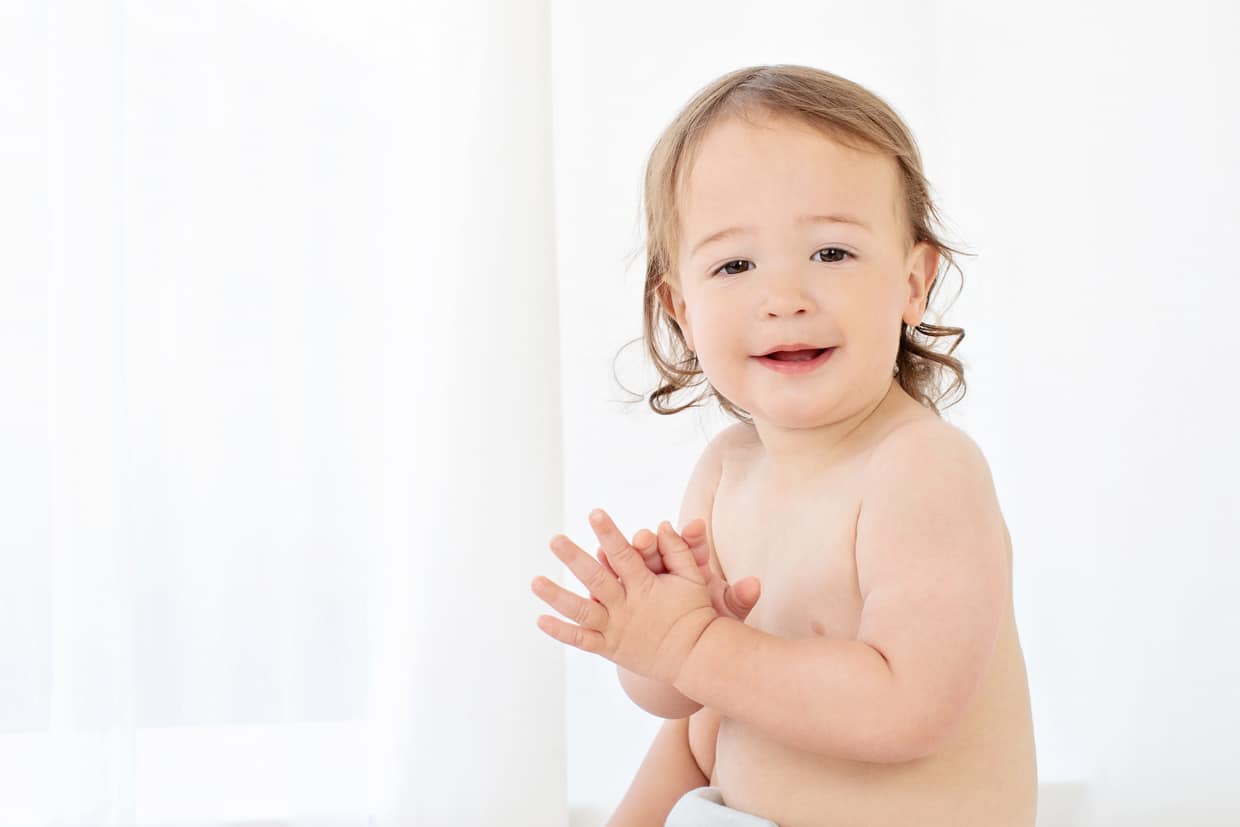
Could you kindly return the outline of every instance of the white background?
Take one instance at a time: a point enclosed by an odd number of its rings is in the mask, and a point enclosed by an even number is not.
[[[0,777],[0,824],[601,824],[619,801],[660,723],[626,699],[608,662],[554,644],[533,626],[544,607],[527,589],[537,573],[574,585],[545,546],[553,531],[594,547],[585,514],[604,506],[627,534],[675,517],[692,462],[726,418],[712,410],[660,418],[620,388],[652,389],[639,344],[643,279],[641,183],[647,152],[681,105],[719,74],[750,64],[802,63],[845,75],[887,99],[916,135],[950,243],[976,253],[946,275],[930,320],[963,327],[968,396],[946,414],[982,446],[1013,538],[1015,610],[1030,677],[1042,793],[1040,825],[1225,825],[1240,819],[1237,584],[1233,334],[1240,296],[1238,170],[1240,71],[1229,43],[1240,19],[1225,3],[649,3],[152,2],[6,2],[0,4]]]
[[[942,323],[962,326],[968,395],[946,415],[975,439],[988,457],[1013,542],[1015,612],[1029,672],[1039,764],[1041,825],[1222,825],[1240,822],[1240,712],[1235,701],[1240,677],[1240,544],[1234,520],[1240,504],[1234,341],[1240,318],[1240,160],[1240,65],[1228,43],[1240,20],[1229,4],[1017,3],[642,3],[557,5],[555,18],[559,267],[563,311],[567,517],[610,502],[626,531],[671,518],[702,439],[689,421],[619,410],[609,368],[614,351],[636,334],[644,264],[640,259],[615,278],[622,257],[636,243],[639,170],[655,137],[691,93],[727,70],[757,63],[803,63],[843,74],[887,99],[914,132],[948,228],[948,242],[978,254],[947,274],[938,295],[940,309],[961,291]],[[660,722],[634,707],[616,684],[611,664],[569,653],[569,792],[580,807],[600,814],[621,797]],[[726,421],[702,416],[708,434]],[[633,345],[620,364],[637,361]]]

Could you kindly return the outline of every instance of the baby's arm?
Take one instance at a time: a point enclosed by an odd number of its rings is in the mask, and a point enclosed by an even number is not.
[[[737,438],[739,424],[725,429],[714,437],[703,451],[690,476],[683,498],[679,518],[679,530],[683,532],[685,525],[694,518],[703,517],[709,524],[715,493],[722,472],[722,453],[728,441]],[[687,697],[670,684],[650,679],[618,666],[617,669],[622,687],[631,699],[648,712],[662,718],[684,718],[698,711],[703,705]]]
[[[617,668],[621,684],[628,696],[639,706],[655,716],[668,719],[686,718],[701,709],[703,705],[690,699],[669,684],[645,677],[618,666]]]
[[[991,659],[1010,592],[1010,568],[1003,525],[988,468],[978,448],[958,430],[910,426],[897,429],[876,450],[865,473],[855,551],[862,610],[856,639],[787,639],[768,634],[723,616],[712,621],[690,652],[673,684],[723,716],[744,722],[779,742],[824,755],[868,762],[906,762],[934,753],[951,735],[973,701]]]
[[[605,827],[647,827],[664,824],[669,813],[679,799],[690,790],[708,785],[709,781],[693,754],[689,741],[689,718],[668,720],[661,727],[620,804],[607,823]]]

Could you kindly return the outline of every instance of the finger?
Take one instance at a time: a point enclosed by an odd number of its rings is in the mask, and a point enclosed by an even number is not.
[[[569,624],[547,615],[540,615],[536,623],[540,629],[558,641],[571,645],[583,651],[594,653],[602,653],[605,639],[602,633]]]
[[[659,526],[659,537],[660,549],[663,554],[665,564],[671,572],[687,578],[694,582],[704,584],[705,580],[697,563],[693,558],[691,549],[685,541],[677,534],[669,522],[663,521]]]
[[[619,581],[606,569],[568,538],[561,534],[555,534],[548,543],[553,552],[588,590],[591,596],[597,597],[603,605],[610,609],[622,603],[624,598],[624,589]]]
[[[638,530],[633,537],[631,544],[642,556],[648,568],[656,574],[666,571],[657,543],[657,535],[644,528]]]
[[[604,550],[600,546],[596,551],[596,556],[599,560],[606,568],[609,573],[623,584],[623,579],[618,575],[608,559]],[[646,562],[648,568],[655,573],[661,573],[665,571],[661,560],[656,564],[652,564],[648,558]],[[651,553],[657,557],[657,551]]]
[[[585,628],[600,631],[605,628],[609,617],[607,610],[597,599],[587,599],[567,590],[545,577],[536,577],[531,584],[531,589],[537,596],[565,617]]]
[[[626,593],[630,589],[638,586],[654,575],[645,564],[637,550],[633,548],[608,515],[601,509],[596,509],[590,513],[590,524],[606,552],[608,559],[623,585],[623,589]],[[612,606],[604,595],[600,595],[605,605]]]
[[[705,520],[701,518],[694,518],[682,528],[681,535],[692,551],[695,560],[699,566],[709,563],[710,553]]]
[[[705,519],[701,517],[696,517],[687,521],[681,530],[682,535],[688,540],[690,536],[705,536]]]
[[[602,565],[604,565],[610,574],[618,579],[618,576],[610,564],[602,547],[599,547],[596,552],[596,556]]]
[[[691,554],[693,550],[692,546],[682,534],[677,534],[668,522],[666,532],[661,525],[659,528],[659,549],[661,553],[661,557],[666,558],[674,550],[679,549],[681,544],[689,546]],[[664,568],[669,571],[671,570],[670,561],[665,560],[663,564]]]
[[[690,547],[692,554],[702,573],[704,581],[713,595],[716,589],[715,582],[724,582],[711,566],[711,554],[706,521],[702,518],[694,518],[685,525],[682,534],[686,542]]]

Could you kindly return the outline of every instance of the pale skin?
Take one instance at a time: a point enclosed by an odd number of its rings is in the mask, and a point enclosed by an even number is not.
[[[743,621],[760,598],[761,588],[759,578],[747,576],[734,585],[717,575],[708,564],[710,555],[704,520],[698,517],[687,524],[682,535],[677,533],[668,521],[660,523],[655,533],[643,528],[635,534],[631,543],[626,543],[606,512],[599,508],[601,522],[590,521],[599,541],[612,546],[613,554],[634,557],[654,575],[673,573],[689,576],[694,565],[717,615]],[[587,621],[578,624],[584,629],[602,631],[605,624],[600,623],[599,606],[606,606],[600,598],[591,594],[591,601],[597,606],[589,606],[584,599],[545,578],[538,577],[530,584],[534,593],[566,617]],[[580,570],[588,571],[587,580],[600,583],[602,575],[580,559],[584,552],[561,535],[555,535],[548,545],[567,565],[570,558],[575,562],[574,574],[581,580]],[[555,618],[540,615],[539,627],[561,641],[591,651],[583,645],[585,638]],[[604,546],[599,546],[596,553],[599,565],[609,576],[620,583],[621,577],[609,561]]]
[[[556,535],[549,543],[552,550],[588,590],[592,599],[587,600],[542,577],[532,582],[533,592],[563,615],[577,621],[576,626],[547,615],[539,616],[538,627],[562,642],[604,657],[635,673],[672,685],[678,678],[690,651],[711,622],[721,615],[714,607],[706,578],[690,547],[665,523],[660,525],[661,541],[670,551],[660,557],[669,569],[660,574],[651,570],[642,554],[629,543],[602,508],[591,513],[590,524],[602,545],[607,563],[597,562],[564,535]],[[719,593],[727,590],[722,584]]]
[[[670,571],[669,556],[682,545],[687,546],[702,574],[711,597],[712,605],[720,615],[743,621],[760,597],[761,587],[758,577],[744,577],[733,585],[717,575],[709,565],[710,553],[704,519],[696,517],[686,525],[682,534],[677,534],[669,522],[660,523],[657,534],[644,528],[636,533],[630,545],[638,551],[650,571],[657,574]],[[613,576],[619,577],[607,561],[605,550],[600,545],[595,555]]]
[[[710,767],[703,768],[694,751],[707,750],[713,754],[713,734],[696,736],[696,742],[708,736],[712,745],[692,747],[684,719],[668,722],[630,789],[625,801],[609,821],[608,827],[662,823],[675,799],[688,789],[709,784]],[[635,534],[630,544],[651,572],[657,574],[671,571],[678,564],[676,553],[686,548],[701,572],[711,598],[712,605],[721,616],[743,621],[760,597],[760,583],[757,577],[745,577],[734,587],[714,572],[710,565],[711,553],[704,519],[696,518],[687,523],[682,536],[666,520],[653,532],[643,528]],[[532,586],[534,592],[566,616],[579,617],[590,611],[581,598],[542,578],[536,578]],[[597,559],[612,577],[620,578],[607,560],[605,551],[601,545],[596,552]],[[669,757],[677,763],[669,765]]]
[[[826,731],[844,731],[844,722],[855,717],[862,720],[854,733],[883,733],[884,721],[897,718],[889,704],[902,705],[909,702],[894,696],[888,701],[882,693],[884,671],[868,672],[870,662],[851,659],[867,651],[861,641],[818,639],[779,641],[753,631],[753,641],[727,634],[712,642],[699,639],[700,654],[690,647],[690,656],[700,660],[686,671],[684,661],[670,684],[712,708],[703,708],[701,726],[707,734],[693,736],[694,720],[690,720],[688,738],[683,727],[671,731],[665,726],[624,803],[609,823],[609,827],[659,823],[677,797],[689,789],[707,784],[722,786],[728,796],[729,784],[715,781],[714,738],[721,708],[735,720],[758,720],[766,730],[779,733],[779,742],[799,742],[805,747],[804,762],[816,753],[825,757],[852,753],[852,742],[817,740],[817,736],[804,737],[814,729],[802,713],[807,709],[804,699],[787,696],[788,687],[804,686],[804,697],[820,697],[819,682],[826,680],[842,712]],[[823,795],[833,803],[830,813],[837,817],[854,814],[875,819],[872,823],[888,823],[876,815],[875,801],[887,808],[912,806],[928,816],[922,823],[1031,825],[1034,811],[1030,788],[994,789],[992,797],[979,802],[988,820],[978,820],[957,808],[930,819],[927,800],[936,807],[944,794],[950,802],[979,780],[968,775],[949,780],[928,758],[933,752],[953,756],[952,763],[960,761],[961,747],[954,748],[946,734],[918,745],[912,755],[920,755],[909,766],[925,765],[926,787],[922,787],[917,775],[905,769],[892,778],[904,780],[866,793],[884,777],[878,774],[888,760],[901,760],[904,748],[887,759],[875,753],[865,765],[864,774],[856,777],[849,761],[836,760],[826,766],[837,766],[833,773],[841,776],[835,787],[823,785]],[[704,587],[708,576],[694,577],[691,573],[710,553],[701,535],[702,519],[687,524],[684,538],[677,536],[668,523],[661,524],[656,535],[641,530],[628,544],[609,520],[595,530],[603,547],[597,563],[581,550],[556,538],[553,549],[578,578],[603,585],[612,577],[622,591],[627,583],[640,592],[643,573],[666,578],[668,569],[692,581],[700,580]],[[774,793],[776,800],[788,803],[788,814],[763,809],[759,801],[752,803],[741,796],[747,792],[740,788],[731,803],[769,817],[777,816],[780,825],[819,824],[818,818],[827,813],[820,805],[806,804],[815,815],[799,821],[790,792],[816,777],[811,763],[798,779],[789,779],[789,790]],[[535,583],[535,593],[559,611],[574,620],[606,608],[601,601],[596,603],[549,583]],[[984,601],[985,580],[960,582],[944,595],[950,603],[974,604]],[[970,726],[971,716],[959,728],[961,741],[973,740],[972,730],[1007,732],[1013,723],[1006,719],[982,718]],[[951,678],[961,655],[920,644],[928,659],[944,663],[943,674]],[[967,511],[982,512],[985,500],[973,501],[970,490],[959,490]],[[558,633],[546,632],[570,645],[576,645],[572,624],[563,624]],[[929,640],[943,638],[935,623],[927,622]],[[1027,710],[1016,705],[1013,714],[1027,726]],[[872,736],[851,735],[869,748],[876,742]],[[998,809],[1003,799],[995,799],[993,795],[1007,796],[1008,805],[1019,810]],[[957,631],[958,642],[942,641],[957,650],[965,643]],[[585,641],[578,647],[585,651],[603,651]],[[679,770],[670,763],[673,749],[679,754]],[[588,626],[605,629],[607,624],[586,620]],[[767,642],[792,644],[767,650]],[[626,560],[617,564],[618,574],[610,566],[611,560]],[[617,616],[624,616],[631,610],[621,605]],[[857,714],[862,708],[877,713],[873,716]],[[733,603],[724,597],[721,601],[725,610]],[[1020,726],[1005,737],[1019,737]],[[997,661],[1011,661],[1012,652],[1008,657],[995,656]],[[640,671],[639,662],[623,661]],[[1002,780],[1002,763],[994,771]],[[669,674],[647,669],[647,675]],[[694,745],[691,758],[686,740]],[[832,614],[822,616],[830,626]],[[656,574],[650,569],[663,569],[665,574]],[[893,661],[899,667],[904,661],[903,657]],[[722,585],[724,579],[714,574],[715,580]],[[651,555],[648,567],[643,552]],[[714,611],[722,619],[727,611]],[[886,522],[880,510],[875,517]],[[813,574],[812,569],[793,576]],[[919,681],[910,671],[908,680]],[[1014,759],[999,755],[1000,762]],[[747,615],[752,604],[741,609]],[[815,656],[816,646],[825,647]],[[967,785],[958,791],[955,784]],[[758,626],[770,626],[760,620]],[[984,690],[982,696],[994,695]]]
[[[657,556],[641,532],[630,544],[607,517],[595,530],[602,547],[598,560],[558,535],[551,547],[591,595],[585,599],[540,578],[533,591],[572,623],[540,616],[539,627],[560,642],[600,655],[639,676],[664,684],[659,703],[637,702],[670,720],[693,711],[686,699],[717,722],[718,736],[694,751],[697,769],[685,763],[684,729],[662,731],[629,799],[658,804],[617,814],[612,827],[659,822],[678,794],[708,780],[722,789],[726,804],[795,827],[827,823],[1032,826],[1036,793],[1028,688],[1011,606],[1011,546],[985,462],[976,445],[909,396],[892,374],[900,325],[920,322],[937,265],[936,249],[926,243],[909,244],[892,159],[844,147],[799,123],[776,119],[753,123],[726,119],[708,130],[686,180],[676,263],[658,296],[713,386],[754,420],[728,448],[710,483],[714,505],[688,511],[708,520],[714,544],[703,543],[690,522],[681,537],[660,525]],[[822,367],[795,375],[774,370],[761,359],[777,345],[794,342],[832,351]],[[805,219],[821,215],[848,216],[858,224]],[[729,588],[725,575],[750,574]],[[767,597],[756,607],[759,577]],[[694,712],[686,736],[694,743]]]

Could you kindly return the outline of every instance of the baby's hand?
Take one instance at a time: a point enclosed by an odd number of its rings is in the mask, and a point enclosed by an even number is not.
[[[672,548],[666,560],[672,571],[657,575],[649,571],[641,557],[601,508],[591,513],[591,526],[616,565],[614,577],[602,564],[590,560],[589,554],[559,533],[550,542],[552,550],[586,588],[594,601],[586,600],[541,576],[530,584],[534,593],[575,625],[544,614],[538,618],[538,627],[557,640],[584,651],[601,655],[626,670],[662,683],[675,684],[689,655],[708,626],[720,616],[714,609],[700,570],[685,543],[672,537],[664,541]]]
[[[674,539],[679,539],[689,546],[702,573],[711,598],[713,608],[721,615],[744,621],[760,597],[760,583],[757,577],[747,577],[732,585],[716,575],[709,565],[710,554],[705,527],[705,521],[701,518],[695,518],[686,525],[684,535],[677,535],[671,525],[667,523],[667,533]],[[669,571],[664,559],[673,549],[667,548],[662,540],[663,532],[654,533],[642,528],[633,537],[632,546],[640,552],[648,567],[653,573],[658,574]],[[600,546],[596,553],[598,560],[615,576],[614,571],[607,560],[603,550]]]

